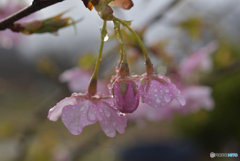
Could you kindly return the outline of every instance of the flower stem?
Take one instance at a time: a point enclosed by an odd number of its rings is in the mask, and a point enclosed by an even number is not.
[[[119,71],[118,75],[122,77],[129,76],[129,68],[127,60],[126,50],[125,48],[124,41],[120,27],[120,25],[116,25],[116,28],[117,36],[120,42],[121,46],[121,52],[120,50],[121,56],[120,61],[118,65]]]
[[[122,20],[115,17],[114,16],[114,20],[117,21],[124,26],[131,32],[138,42],[143,52],[145,59],[146,71],[148,75],[152,75],[154,73],[153,66],[153,65],[147,53],[147,51],[144,45],[139,37],[133,30],[129,25]]]
[[[97,78],[100,65],[102,54],[104,43],[104,39],[106,35],[107,31],[106,33],[106,21],[104,21],[103,24],[103,26],[101,30],[101,41],[98,57],[96,63],[95,68],[89,83],[88,92],[91,96],[94,96],[96,94],[97,90]]]

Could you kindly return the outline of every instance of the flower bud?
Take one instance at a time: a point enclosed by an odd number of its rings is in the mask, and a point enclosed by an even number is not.
[[[128,79],[124,79],[118,78],[113,84],[112,90],[113,98],[114,103],[118,110],[123,113],[130,113],[134,112],[137,108],[139,104],[139,94],[137,90],[136,85],[132,80]]]

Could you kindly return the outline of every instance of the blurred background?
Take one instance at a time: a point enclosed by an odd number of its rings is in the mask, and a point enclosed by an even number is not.
[[[240,48],[239,44],[240,36],[240,20],[240,2],[236,0],[160,0],[133,0],[135,6],[128,11],[118,8],[114,8],[114,15],[125,20],[133,20],[132,27],[139,35],[143,41],[153,61],[156,73],[165,74],[173,81],[182,92],[187,101],[186,107],[177,107],[173,104],[166,108],[155,111],[141,107],[133,114],[128,116],[128,125],[124,134],[118,134],[113,138],[108,138],[103,132],[98,123],[90,126],[85,127],[81,135],[77,136],[72,135],[63,124],[60,119],[56,122],[48,121],[47,116],[48,110],[62,99],[69,96],[73,92],[85,92],[85,87],[94,66],[100,43],[100,29],[102,22],[96,11],[88,11],[80,0],[68,0],[46,8],[25,18],[19,22],[27,22],[49,18],[71,9],[63,16],[82,20],[76,24],[77,31],[71,26],[59,30],[58,35],[49,33],[26,35],[9,31],[0,31],[0,161],[20,160],[33,161],[144,161],[157,161],[164,160],[173,161],[212,160],[209,152],[222,153],[240,153],[240,128],[238,124],[240,120]],[[99,75],[102,85],[106,87],[115,71],[119,56],[119,45],[117,40],[114,36],[113,24],[109,22],[108,27],[109,40],[105,42],[103,57]],[[143,57],[139,46],[129,32],[123,31],[131,73],[138,74],[144,73]],[[30,4],[32,0],[0,0],[0,19],[4,18],[9,15]],[[217,160],[235,161],[240,159],[239,158],[213,158]]]

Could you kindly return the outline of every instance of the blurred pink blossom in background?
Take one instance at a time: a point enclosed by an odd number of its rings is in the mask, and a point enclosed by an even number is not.
[[[61,74],[59,78],[60,82],[64,82],[68,83],[68,86],[71,92],[86,92],[88,88],[89,82],[91,77],[91,73],[78,67],[76,67],[65,71]],[[109,94],[108,87],[107,89],[107,84],[106,84],[102,81],[98,79],[97,90],[97,91],[105,94]]]
[[[19,42],[22,38],[21,34],[13,32],[8,29],[4,31],[1,31],[0,34],[0,46],[2,46],[4,48],[11,48]],[[18,11],[25,7],[27,5],[22,1],[15,1],[9,0],[9,2],[5,4],[0,6],[0,19],[1,19],[5,18]]]
[[[217,48],[217,43],[213,41],[212,41],[205,46],[195,52],[194,52],[189,56],[184,59],[183,60],[180,65],[180,73],[183,75],[187,76],[192,74],[198,70],[204,72],[210,71],[212,67],[212,62],[210,53],[211,55]]]

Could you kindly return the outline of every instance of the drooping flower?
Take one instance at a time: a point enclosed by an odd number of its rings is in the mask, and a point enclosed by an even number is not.
[[[76,67],[65,71],[60,75],[59,80],[62,82],[67,82],[68,84],[68,86],[71,92],[86,92],[88,88],[88,84],[91,77],[91,74],[85,70],[84,70],[80,68]],[[98,91],[105,94],[109,94],[109,92],[107,88],[107,85],[104,84],[103,81],[99,80],[98,82],[97,91]]]
[[[140,124],[140,126],[144,125],[145,121],[145,119],[150,121],[154,121],[171,120],[174,116],[176,114],[186,115],[187,114],[195,113],[202,109],[211,110],[214,106],[214,102],[211,96],[211,88],[206,86],[189,86],[181,88],[182,95],[186,100],[186,105],[182,107],[180,107],[178,101],[174,100],[168,104],[165,108],[151,108],[148,104],[139,102],[139,105],[138,109],[133,113],[127,115],[128,119],[136,121],[136,123]]]
[[[102,96],[98,95],[90,97],[86,94],[85,95],[81,94],[74,94],[70,97],[68,97],[59,102],[58,104],[49,110],[48,118],[52,121],[56,121],[62,115],[62,121],[64,124],[72,134],[77,135],[81,134],[82,131],[85,126],[92,125],[98,121],[105,134],[110,137],[114,137],[116,134],[116,129],[120,134],[124,133],[127,121],[126,117],[118,113],[116,109],[107,102]]]
[[[139,104],[139,94],[137,90],[136,84],[130,79],[126,79],[118,78],[113,84],[112,90],[113,98],[114,103],[118,110],[123,113],[130,113],[134,112],[137,108]]]
[[[159,107],[166,106],[175,98],[180,104],[180,105],[184,106],[186,104],[186,100],[184,98],[181,94],[180,90],[177,88],[175,84],[171,83],[171,80],[167,77],[160,74],[158,75],[153,75],[149,76],[145,74],[144,73],[142,80],[141,79],[141,84],[139,88],[140,95],[142,99],[143,102],[155,108]]]

